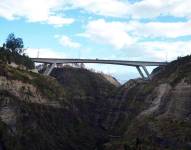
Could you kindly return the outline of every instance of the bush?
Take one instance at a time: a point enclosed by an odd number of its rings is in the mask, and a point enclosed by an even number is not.
[[[18,65],[22,65],[26,67],[26,69],[34,69],[34,64],[32,60],[27,56],[24,54],[21,55],[21,54],[14,52],[12,52],[4,47],[0,47],[0,60],[5,63],[9,63],[10,64],[12,62],[16,63]]]

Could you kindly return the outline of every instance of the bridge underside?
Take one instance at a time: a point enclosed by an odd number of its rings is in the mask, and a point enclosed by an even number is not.
[[[110,60],[92,59],[65,59],[47,58],[32,58],[33,61],[39,63],[50,64],[49,67],[47,67],[44,73],[44,75],[50,75],[53,69],[61,64],[74,63],[96,63],[105,64],[120,65],[136,67],[140,75],[143,79],[151,79],[151,76],[148,71],[146,67],[149,66],[164,66],[168,64],[167,62],[158,62],[140,61],[136,61],[118,60]]]
[[[148,71],[146,67],[147,66],[142,65],[140,66],[136,65],[138,66],[132,66],[137,68],[135,69],[139,70],[138,71],[141,77],[141,78],[146,79],[151,79],[150,73]],[[50,75],[52,71],[56,66],[57,68],[57,63],[53,63],[49,65],[46,69],[43,74],[46,75]]]

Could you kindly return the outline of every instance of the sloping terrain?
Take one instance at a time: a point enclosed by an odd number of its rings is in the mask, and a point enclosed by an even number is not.
[[[191,149],[191,56],[186,56],[188,57],[181,58],[171,63],[165,68],[158,68],[157,71],[155,69],[155,75],[152,81],[148,82],[139,80],[132,80],[128,82],[122,87],[122,91],[121,97],[117,97],[113,100],[112,115],[113,117],[115,114],[115,119],[110,117],[109,121],[112,122],[111,132],[121,136],[121,138],[113,139],[105,145],[108,150],[146,149],[150,150],[179,149]],[[106,122],[108,125],[108,120]]]
[[[164,150],[179,149],[184,150],[191,149],[191,55],[174,61],[164,68],[158,68],[153,71],[153,79],[150,81],[145,81],[141,79],[131,80],[119,87],[112,84],[103,76],[84,69],[68,67],[54,69],[50,77],[40,75],[35,73],[13,68],[5,64],[0,64],[0,149],[5,150],[75,150],[137,150],[141,149],[148,150]]]
[[[105,118],[107,115],[108,109],[110,104],[110,100],[109,99],[113,93],[117,88],[107,80],[102,75],[95,73],[89,71],[85,69],[66,67],[67,68],[62,68],[54,69],[52,73],[51,72],[51,76],[55,77],[59,83],[61,83],[64,88],[66,92],[69,95],[70,103],[71,101],[75,110],[78,114],[82,115],[81,117],[87,122],[93,126],[98,127],[96,126],[102,127],[102,123]]]
[[[53,77],[46,77],[30,72],[13,68],[6,65],[0,65],[0,119],[1,117],[0,126],[0,148],[6,150],[38,150],[36,149],[45,150],[61,150],[66,149],[83,150],[87,149],[88,150],[98,148],[105,142],[106,134],[103,129],[99,127],[99,123],[102,118],[94,114],[100,114],[104,111],[107,101],[108,93],[115,89],[114,86],[90,72],[86,71],[87,79],[85,76],[83,81],[84,85],[81,83],[75,83],[79,78],[73,81],[71,76],[68,77],[67,82],[63,88]],[[75,70],[71,69],[69,71],[72,75]],[[82,84],[80,88],[78,84]]]

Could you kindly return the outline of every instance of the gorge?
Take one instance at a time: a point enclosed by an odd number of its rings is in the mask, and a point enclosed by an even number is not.
[[[114,78],[108,80],[107,76],[84,69],[67,66],[63,68],[55,68],[52,72],[50,76],[45,76],[25,70],[14,68],[1,62],[0,66],[0,149],[5,150],[102,150],[137,150],[141,149],[148,150],[152,150],[191,149],[191,56],[187,56],[178,59],[170,63],[164,68],[156,68],[153,72],[152,80],[133,79],[120,86]]]

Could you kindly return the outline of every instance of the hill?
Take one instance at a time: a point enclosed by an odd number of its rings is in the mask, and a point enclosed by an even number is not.
[[[116,110],[111,114],[116,118],[108,120],[113,124],[110,127],[111,132],[122,137],[114,141],[113,139],[105,145],[107,150],[118,150],[137,149],[156,150],[187,149],[191,149],[191,100],[191,56],[187,56],[172,62],[164,68],[160,68],[156,69],[158,73],[153,77],[152,81],[132,80],[128,81],[125,85],[123,85],[119,91],[121,94],[113,100],[113,106],[110,110]],[[106,122],[108,126],[108,121]]]
[[[54,69],[52,73],[49,77],[12,67],[6,64],[0,64],[0,149],[7,150],[54,150],[114,150],[142,149],[149,150],[162,150],[181,149],[186,150],[191,148],[191,100],[191,56],[187,56],[172,62],[164,68],[158,68],[153,71],[153,78],[150,82],[141,79],[131,80],[119,87],[116,86],[110,82],[102,75],[83,69],[68,67]]]
[[[104,109],[107,109],[107,98],[109,94],[115,87],[105,80],[96,75],[85,70],[85,72],[81,71],[90,79],[84,78],[83,83],[79,83],[85,88],[79,87],[78,79],[83,77],[74,78],[74,77],[68,75],[68,79],[63,81],[65,86],[61,86],[55,78],[51,77],[47,77],[34,73],[19,69],[13,68],[5,64],[1,64],[0,67],[0,124],[0,148],[6,150],[34,150],[38,149],[45,150],[50,150],[54,149],[58,150],[69,149],[77,149],[86,150],[94,149],[101,146],[106,138],[106,134],[100,126],[101,117],[98,116],[103,112],[102,116],[104,116]],[[81,70],[72,70],[67,71],[69,75]]]

